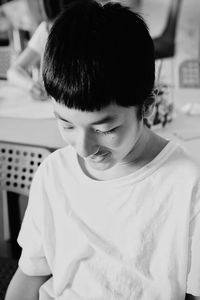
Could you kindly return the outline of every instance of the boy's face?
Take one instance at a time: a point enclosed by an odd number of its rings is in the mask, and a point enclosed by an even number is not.
[[[62,136],[66,142],[74,148],[80,158],[84,160],[85,166],[97,170],[102,171],[107,170],[118,164],[127,162],[128,155],[134,148],[142,133],[143,127],[143,122],[139,121],[137,115],[137,107],[131,107],[127,108],[119,106],[115,104],[110,105],[100,111],[86,112],[74,109],[70,109],[63,105],[53,101],[55,115],[58,121],[58,125]]]

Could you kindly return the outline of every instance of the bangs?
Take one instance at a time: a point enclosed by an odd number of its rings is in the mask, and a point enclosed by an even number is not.
[[[78,109],[84,111],[91,111],[100,110],[111,103],[116,96],[112,92],[110,88],[109,79],[106,78],[103,65],[99,63],[95,58],[94,60],[88,59],[72,58],[68,61],[69,60],[62,61],[62,63],[59,67],[57,64],[52,68],[53,72],[52,73],[47,70],[45,65],[43,69],[43,73],[45,78],[45,88],[48,94],[52,97],[59,103],[64,105],[70,108]],[[53,61],[48,61],[47,64],[52,66]]]

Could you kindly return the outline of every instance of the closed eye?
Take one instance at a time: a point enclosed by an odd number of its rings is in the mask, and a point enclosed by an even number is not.
[[[58,121],[60,125],[63,130],[70,130],[74,129],[74,125],[73,127],[70,123],[62,121],[63,120],[58,119]]]
[[[71,130],[75,128],[72,126],[66,126],[64,125],[61,127],[65,130]]]
[[[116,131],[118,127],[117,127],[115,128],[114,128],[110,130],[107,131],[95,130],[97,133],[106,135],[111,134],[112,134]]]

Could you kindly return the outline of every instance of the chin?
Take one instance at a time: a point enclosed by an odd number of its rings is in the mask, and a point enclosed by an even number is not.
[[[105,171],[110,169],[116,164],[112,161],[96,162],[92,161],[87,161],[87,163],[92,169],[100,171]]]

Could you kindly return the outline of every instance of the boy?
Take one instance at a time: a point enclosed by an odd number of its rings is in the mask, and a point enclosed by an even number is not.
[[[153,108],[154,68],[154,52],[153,43],[146,26],[141,17],[118,4],[109,3],[103,6],[91,0],[74,2],[57,20],[50,33],[44,56],[43,75],[46,91],[52,98],[54,110],[60,131],[68,146],[55,152],[47,158],[39,168],[32,184],[28,206],[18,240],[23,250],[19,263],[19,267],[8,289],[6,300],[18,299],[101,300],[170,300],[199,299],[200,293],[200,222],[199,173],[195,166],[179,147],[155,134],[145,126],[145,119],[151,112]]]

